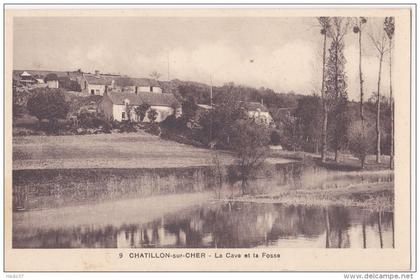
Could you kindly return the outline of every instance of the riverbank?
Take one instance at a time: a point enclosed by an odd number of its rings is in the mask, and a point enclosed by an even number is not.
[[[280,203],[286,205],[322,206],[331,206],[358,207],[374,211],[387,211],[392,212],[394,209],[394,182],[377,182],[375,183],[362,183],[341,187],[324,189],[318,188],[305,188],[292,190],[286,189],[271,194],[255,195],[250,195],[227,199],[223,199],[226,201],[264,203]]]

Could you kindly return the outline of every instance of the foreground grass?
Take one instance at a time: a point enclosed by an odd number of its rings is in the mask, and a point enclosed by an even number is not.
[[[224,151],[209,150],[162,139],[156,136],[141,131],[136,133],[129,133],[86,135],[54,136],[25,136],[13,137],[13,169],[61,169],[84,168],[160,168],[206,166],[212,164],[212,160],[216,154],[222,165],[231,165],[235,159],[231,153]],[[272,158],[273,163],[286,163],[292,160],[281,158]]]
[[[13,169],[46,169],[69,168],[147,168],[199,166],[208,165],[216,153],[224,164],[230,164],[234,159],[230,154],[208,150],[164,140],[152,135],[142,132],[137,133],[121,134],[78,135],[64,136],[26,136],[13,138]]]

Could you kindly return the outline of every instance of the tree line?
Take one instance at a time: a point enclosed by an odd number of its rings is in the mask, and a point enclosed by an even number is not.
[[[393,169],[394,145],[393,101],[392,90],[392,53],[395,22],[393,17],[386,17],[378,32],[367,34],[376,51],[378,59],[378,70],[377,89],[374,97],[368,102],[376,104],[376,118],[374,128],[370,122],[366,122],[364,94],[364,78],[362,66],[363,55],[362,50],[367,36],[363,36],[368,19],[364,17],[354,18],[330,17],[319,17],[318,20],[323,40],[322,73],[321,88],[322,126],[321,130],[322,146],[321,158],[322,162],[327,162],[327,149],[333,149],[335,162],[339,160],[339,152],[344,149],[347,143],[350,149],[360,160],[363,169],[367,155],[374,152],[376,156],[376,162],[380,164],[382,151],[381,138],[381,125],[381,106],[384,102],[381,93],[381,83],[384,59],[388,54],[390,82],[389,87],[390,96],[389,100],[390,116],[390,168]],[[346,59],[344,55],[345,37],[350,35],[350,30],[358,36],[359,58],[359,74],[360,96],[358,120],[350,119],[348,95],[347,90]],[[372,144],[372,139],[376,140]]]

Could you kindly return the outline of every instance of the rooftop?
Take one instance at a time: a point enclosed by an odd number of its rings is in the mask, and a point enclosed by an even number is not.
[[[84,74],[85,79],[86,79],[89,84],[100,85],[105,85],[109,86],[111,85],[113,80],[115,80],[115,77],[109,76],[100,75],[98,76],[94,74]]]
[[[107,94],[111,100],[114,104],[123,105],[125,100],[129,100],[130,105],[136,106],[141,104],[146,103],[152,106],[164,106],[171,107],[175,106],[179,108],[180,104],[177,100],[173,94],[163,93],[140,92],[136,94],[137,93],[121,92],[110,92]]]

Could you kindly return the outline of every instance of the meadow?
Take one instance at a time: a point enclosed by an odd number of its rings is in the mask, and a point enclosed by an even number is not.
[[[149,168],[202,166],[209,165],[216,154],[223,164],[231,164],[235,158],[229,153],[204,149],[161,139],[157,136],[141,132],[136,133],[122,134],[73,135],[67,136],[25,136],[13,137],[13,170],[24,169],[93,168]]]

